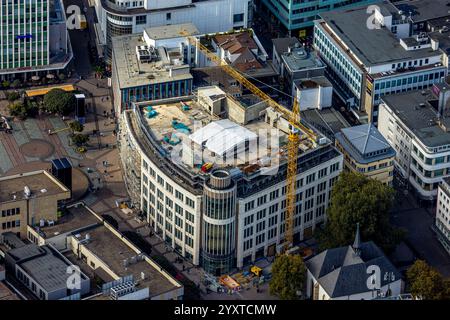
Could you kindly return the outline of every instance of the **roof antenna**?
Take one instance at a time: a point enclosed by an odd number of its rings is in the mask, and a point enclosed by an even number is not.
[[[353,248],[357,256],[360,256],[361,250],[361,243],[360,230],[359,223],[357,223],[357,226],[355,238],[353,245]]]

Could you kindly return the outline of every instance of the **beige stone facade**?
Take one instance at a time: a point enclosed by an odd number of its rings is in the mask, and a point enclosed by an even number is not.
[[[14,175],[0,178],[0,235],[5,232],[12,232],[20,235],[21,238],[25,238],[28,224],[35,225],[39,225],[41,220],[50,221],[56,221],[58,218],[58,205],[59,201],[69,199],[71,196],[70,190],[67,188],[53,176],[45,170],[37,171]],[[27,196],[26,189],[30,191]]]

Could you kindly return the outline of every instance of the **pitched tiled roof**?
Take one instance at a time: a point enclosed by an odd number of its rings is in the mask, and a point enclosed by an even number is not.
[[[336,248],[327,250],[317,255],[305,262],[308,269],[314,277],[331,298],[346,296],[370,291],[367,285],[367,280],[369,276],[367,270],[369,266],[374,265],[380,267],[381,273],[381,287],[400,279],[401,275],[375,243],[371,242],[361,243],[359,256],[351,246]],[[385,277],[382,275],[390,275],[390,277]]]

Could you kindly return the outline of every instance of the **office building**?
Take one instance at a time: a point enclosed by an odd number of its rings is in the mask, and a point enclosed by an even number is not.
[[[190,66],[187,61],[190,61],[192,55],[186,36],[198,35],[198,30],[192,23],[150,28],[145,29],[142,34],[127,35],[115,37],[112,43],[113,48],[112,69],[112,86],[116,111],[120,112],[130,107],[133,102],[156,100],[190,95],[192,91],[192,76],[190,72]],[[180,36],[181,31],[188,32],[185,36]]]
[[[240,268],[263,256],[274,256],[284,243],[286,207],[287,136],[289,122],[271,108],[260,110],[258,104],[235,106],[242,103],[217,89],[205,88],[205,93],[199,88],[199,97],[163,101],[148,108],[149,102],[135,103],[134,108],[123,113],[119,135],[119,145],[127,186],[131,199],[146,215],[150,226],[174,250],[196,265],[201,265],[210,274],[224,274],[236,267]],[[317,132],[319,137],[316,142],[302,141],[299,151],[296,204],[294,224],[294,243],[310,238],[316,228],[326,220],[325,212],[329,202],[332,186],[342,169],[342,155],[332,146],[330,141]],[[221,210],[211,210],[213,204]],[[279,152],[273,149],[278,144]],[[258,145],[259,151],[252,149]]]
[[[379,0],[356,0],[352,1],[344,0],[330,0],[326,1],[320,0],[309,0],[311,1],[293,0],[282,1],[274,0],[259,0],[263,5],[265,9],[269,11],[291,36],[298,36],[300,35],[293,32],[310,27],[314,26],[314,20],[318,19],[320,14],[324,12],[333,11],[351,8],[360,5],[366,5],[377,3]]]
[[[448,84],[435,84],[431,89],[414,91],[383,97],[380,106],[379,130],[396,152],[395,166],[401,177],[412,186],[412,190],[423,200],[432,200],[436,198],[439,184],[446,177],[450,176],[450,144],[448,102],[449,95]]]
[[[66,68],[73,56],[71,49],[66,26],[66,18],[61,0],[34,0],[30,1],[20,0],[18,1],[2,1],[0,7],[0,14],[2,18],[0,22],[0,79],[7,80],[29,78],[33,75],[45,75],[51,72],[57,72]]]
[[[40,246],[33,243],[27,244],[22,241],[11,233],[5,233],[0,236],[0,244],[2,251],[6,251],[5,258],[7,269],[11,271],[18,280],[25,286],[40,300],[59,300],[67,298],[73,295],[84,295],[90,293],[90,279],[82,272],[79,273],[79,288],[69,288],[70,278],[73,272],[68,272],[72,266],[71,262],[55,249],[51,246],[44,245]]]
[[[326,65],[312,52],[303,47],[296,38],[278,38],[272,40],[273,44],[273,63],[283,82],[283,86],[288,94],[293,94],[296,90],[295,83],[303,79],[307,79],[324,76]]]
[[[336,145],[339,151],[343,152],[344,158],[344,163],[347,170],[354,172],[361,173],[370,178],[375,179],[387,185],[392,186],[394,167],[395,151],[372,123],[343,129],[342,128],[341,132],[336,134]]]
[[[438,187],[437,204],[436,210],[435,225],[433,229],[436,231],[437,238],[441,243],[447,252],[450,254],[450,212],[449,214],[450,206],[450,178],[445,178]]]
[[[253,9],[251,0],[209,0],[205,1],[183,0],[170,0],[164,1],[142,0],[137,1],[125,0],[94,0],[96,12],[98,17],[97,36],[100,44],[106,48],[106,55],[107,59],[111,59],[112,42],[112,38],[116,36],[134,33],[142,33],[146,28],[177,24],[189,23],[193,22],[201,33],[209,33],[222,32],[249,27],[251,22]]]
[[[362,7],[355,9],[321,14],[322,19],[315,21],[314,38],[314,46],[323,61],[328,65],[327,74],[329,78],[333,83],[335,91],[348,106],[360,122],[378,122],[378,107],[382,96],[414,90],[420,90],[425,89],[442,80],[447,74],[447,66],[438,42],[426,34],[409,35],[411,26],[406,16],[398,13],[398,9],[386,1],[378,4],[378,8],[374,14],[373,29],[369,30],[367,26],[368,20],[367,7]]]
[[[72,294],[70,299],[75,300],[82,298],[88,300],[182,300],[184,293],[184,286],[145,253],[138,248],[121,233],[107,222],[101,216],[83,203],[77,203],[67,208],[66,214],[54,224],[41,227],[28,227],[28,240],[42,248],[48,247],[59,253],[73,265],[78,267],[90,276],[89,281],[101,282],[101,292],[96,288],[85,294]]]
[[[70,198],[71,194],[70,190],[47,171],[42,170],[9,176],[1,177],[0,180],[0,234],[7,232],[11,232],[19,235],[23,238],[26,237],[26,229],[28,224],[33,225],[40,225],[43,221],[48,222],[56,221],[59,218],[57,213],[60,202]]]

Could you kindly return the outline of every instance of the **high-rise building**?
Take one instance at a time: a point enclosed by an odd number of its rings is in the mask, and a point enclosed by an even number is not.
[[[52,70],[57,70],[64,69],[70,61],[72,57],[65,22],[65,16],[62,4],[60,0],[2,0],[0,7],[0,48],[0,77],[3,79],[17,78],[30,73],[46,73]]]
[[[49,35],[48,31],[49,17],[49,0],[19,1],[8,0],[2,1],[0,14],[2,15],[0,26],[1,30],[0,37],[2,51],[0,56],[2,69],[6,69],[30,67],[49,64],[48,43]]]
[[[164,103],[148,102],[134,103],[131,108],[122,112],[119,133],[119,146],[126,183],[132,203],[141,209],[151,227],[170,247],[195,265],[201,265],[207,273],[216,275],[229,273],[234,267],[241,268],[265,256],[274,256],[285,244],[287,152],[286,146],[288,127],[287,120],[270,108],[261,109],[261,103],[249,106],[247,96],[229,98],[219,87],[199,88],[197,98],[185,97],[165,99]],[[318,138],[317,142],[302,141],[297,161],[296,200],[293,222],[295,244],[312,236],[317,227],[324,223],[333,185],[343,168],[343,157],[326,138]]]
[[[431,89],[412,91],[383,97],[380,109],[378,129],[396,152],[395,166],[401,181],[410,186],[416,197],[428,201],[434,201],[438,193],[438,187],[444,178],[450,177],[450,137],[449,128],[450,128],[448,103],[450,99],[450,91],[447,83],[434,84]]]
[[[306,1],[302,0],[288,0],[284,1],[274,0],[259,0],[262,4],[264,9],[268,10],[280,23],[287,31],[293,35],[298,36],[291,31],[312,27],[314,24],[314,20],[318,19],[318,15],[323,12],[331,11],[340,9],[349,8],[359,5],[369,4],[378,2],[380,0],[355,0],[351,1],[345,0],[329,0],[325,1],[321,0],[310,0]]]
[[[398,8],[387,2],[378,3],[374,13],[374,18],[369,27],[367,8],[363,6],[355,9],[321,14],[321,19],[315,21],[314,38],[314,46],[320,57],[327,65],[327,74],[338,96],[347,103],[354,115],[362,122],[378,123],[378,107],[381,101],[381,97],[408,91],[425,89],[441,81],[448,74],[447,65],[443,53],[439,48],[439,43],[424,33],[411,35],[410,22],[404,14],[399,14]]]

